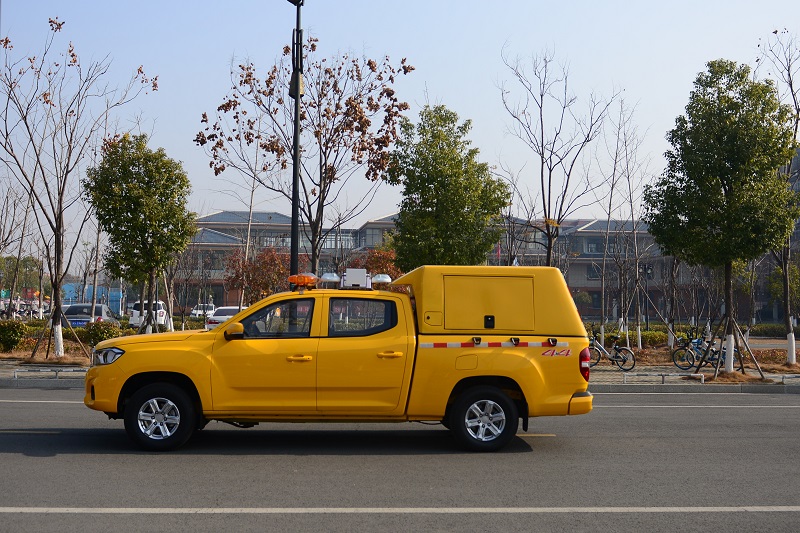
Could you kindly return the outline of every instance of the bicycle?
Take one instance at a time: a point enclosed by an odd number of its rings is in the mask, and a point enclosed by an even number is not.
[[[603,355],[610,361],[616,364],[621,370],[626,372],[632,370],[635,365],[635,356],[633,351],[626,347],[618,345],[621,336],[615,335],[609,336],[613,340],[612,353],[605,349],[598,339],[596,332],[590,340],[590,367],[595,366],[600,360]]]
[[[693,339],[688,339],[679,347],[672,352],[672,359],[675,366],[682,370],[689,370],[702,360],[707,347],[706,341],[702,338],[697,338]],[[717,342],[714,341],[705,362],[708,364],[715,364],[718,360],[720,356],[720,351],[713,347]],[[739,350],[735,347],[734,352],[734,364],[738,361]],[[725,359],[725,350],[724,347],[721,354],[722,360],[720,363],[724,365]]]

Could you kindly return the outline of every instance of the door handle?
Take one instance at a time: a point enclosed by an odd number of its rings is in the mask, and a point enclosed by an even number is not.
[[[402,352],[391,351],[389,352],[381,352],[376,355],[380,358],[398,358],[403,356],[405,354]]]
[[[309,355],[305,355],[300,354],[296,355],[291,355],[286,357],[287,361],[294,362],[303,362],[312,361],[313,357]]]

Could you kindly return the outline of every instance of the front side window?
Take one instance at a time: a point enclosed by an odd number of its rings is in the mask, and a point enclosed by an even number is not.
[[[331,298],[330,303],[329,322],[329,336],[364,336],[379,333],[390,329],[396,326],[398,321],[396,303],[391,300],[382,300],[351,298]]]
[[[272,338],[291,337],[295,338],[310,337],[314,303],[314,299],[293,299],[272,304],[255,312],[242,320],[245,338]]]

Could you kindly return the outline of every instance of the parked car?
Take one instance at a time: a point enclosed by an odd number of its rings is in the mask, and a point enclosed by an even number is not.
[[[92,321],[92,303],[85,303],[83,304],[74,304],[67,307],[62,312],[62,325],[65,326],[67,321],[73,328],[78,327],[83,327]],[[106,304],[95,304],[94,318],[94,322],[108,322],[118,327],[120,326],[119,318]]]
[[[216,308],[213,304],[198,304],[192,309],[190,313],[190,317],[204,317],[213,314]]]
[[[141,302],[136,302],[133,306],[129,322],[130,327],[138,328],[141,325],[144,315],[147,311],[149,301],[145,301],[143,306]],[[166,325],[166,307],[163,301],[158,300],[153,308],[156,315],[156,320],[158,325]],[[142,311],[144,308],[144,314]]]
[[[212,330],[218,325],[226,321],[234,315],[238,313],[240,309],[238,306],[224,306],[222,307],[217,307],[212,314],[207,316],[206,321],[206,330]],[[241,308],[246,310],[246,306]]]

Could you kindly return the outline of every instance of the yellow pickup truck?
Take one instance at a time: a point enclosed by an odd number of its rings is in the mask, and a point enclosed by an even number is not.
[[[146,450],[168,450],[180,446],[212,419],[245,427],[268,421],[374,421],[436,421],[448,428],[463,447],[477,451],[495,451],[509,442],[515,435],[521,422],[526,431],[529,417],[584,414],[592,410],[592,395],[587,391],[589,376],[588,338],[563,277],[558,269],[545,267],[423,266],[395,280],[391,285],[408,287],[405,292],[364,288],[318,289],[316,275],[294,276],[294,291],[272,295],[235,315],[214,330],[127,336],[98,343],[85,382],[85,405],[115,419],[122,418],[130,438]],[[359,271],[345,279],[369,278]]]

